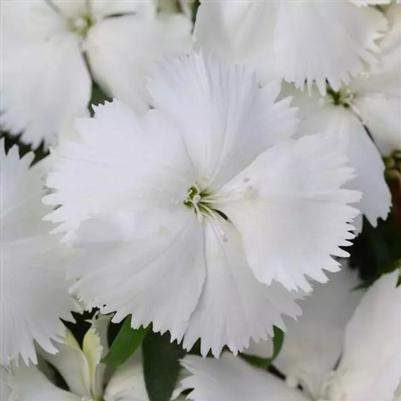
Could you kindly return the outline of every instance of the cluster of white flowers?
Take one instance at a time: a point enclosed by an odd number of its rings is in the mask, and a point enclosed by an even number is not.
[[[394,0],[202,0],[199,4],[186,0],[1,0],[1,68],[0,91],[1,230],[0,399],[7,401],[157,401],[162,400],[231,401],[393,401],[401,398],[401,294],[399,261],[368,286],[348,264],[349,248],[367,224],[375,228],[393,209],[401,210],[385,179],[384,158],[398,164],[401,195],[401,4]],[[113,369],[104,362],[110,350],[111,327],[129,318],[133,329],[152,327],[149,333],[166,333],[190,353],[181,359],[182,371],[167,399],[150,396],[141,351],[127,357],[124,363]],[[90,312],[89,325],[80,341],[72,329]],[[252,366],[274,354],[274,370]],[[93,98],[97,90],[111,100],[96,106]],[[279,330],[285,338],[279,353],[273,339]],[[29,146],[31,151],[20,157],[20,150]],[[34,163],[43,151],[50,154]]]

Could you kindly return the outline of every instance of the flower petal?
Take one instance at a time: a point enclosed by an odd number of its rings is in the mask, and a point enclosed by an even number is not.
[[[251,341],[249,347],[245,348],[243,352],[248,355],[255,356],[266,359],[271,357],[273,354],[274,350],[273,341],[272,342],[270,338],[267,340],[262,340],[258,342]]]
[[[149,401],[145,384],[141,354],[139,351],[123,365],[117,369],[117,370],[112,376],[105,390],[104,397],[105,401]]]
[[[48,354],[43,354],[45,360],[57,369],[67,384],[70,391],[80,397],[91,397],[91,381],[89,364],[87,359],[80,346],[72,333],[67,329],[63,338],[57,345],[58,352],[54,355]]]
[[[52,6],[52,9],[55,10],[63,16],[67,18],[78,18],[83,15],[85,15],[88,11],[88,1],[84,0],[51,0],[51,4],[46,5],[48,6]],[[94,0],[90,0],[91,4]]]
[[[150,99],[145,87],[146,77],[152,64],[166,56],[179,55],[189,52],[191,43],[190,38],[191,22],[182,15],[174,15],[148,16],[140,13],[133,15],[127,15],[114,18],[107,18],[97,23],[89,32],[85,45],[92,71],[97,82],[112,96],[128,104],[136,111],[143,112],[147,110]]]
[[[399,116],[399,112],[401,109],[401,83],[400,62],[392,68],[387,68],[383,66],[384,71],[367,75],[355,80],[352,86],[358,94],[354,102],[355,107],[365,125],[369,130],[376,144],[383,155],[387,156],[393,151],[401,148],[401,128]]]
[[[77,127],[81,137],[81,141],[67,143],[59,151],[59,159],[54,162],[54,171],[50,173],[47,182],[48,186],[56,191],[44,198],[45,202],[54,206],[60,206],[46,218],[55,223],[60,223],[58,231],[66,233],[65,240],[72,240],[75,232],[81,221],[95,214],[108,214],[117,210],[124,212],[139,204],[146,206],[163,204],[174,205],[185,200],[187,190],[194,181],[194,171],[181,139],[174,128],[155,111],[150,113],[145,120],[139,119],[127,106],[116,101],[97,108],[95,118],[78,120]],[[122,145],[110,146],[111,140]],[[106,188],[113,188],[112,192]]]
[[[391,203],[391,195],[387,185],[384,179],[384,165],[377,149],[368,136],[364,128],[358,119],[351,114],[344,112],[337,114],[337,119],[334,115],[332,122],[336,121],[338,133],[348,140],[347,151],[351,166],[355,169],[356,174],[355,178],[348,187],[362,192],[362,198],[358,206],[373,226],[376,226],[378,218],[386,219],[390,209]]]
[[[46,361],[56,368],[63,378],[68,386],[69,390],[83,398],[101,398],[104,390],[104,375],[106,366],[100,362],[104,354],[104,349],[107,348],[107,333],[101,333],[97,330],[106,330],[110,321],[110,317],[106,316],[102,316],[92,321],[92,326],[88,329],[83,338],[82,349],[72,333],[67,329],[63,340],[57,344],[58,353],[54,355],[44,353],[43,355]]]
[[[399,384],[399,385],[395,393],[395,397],[394,397],[393,401],[400,401],[401,399],[401,380]]]
[[[344,331],[345,327],[362,295],[362,291],[355,290],[359,282],[356,272],[350,270],[345,266],[339,273],[330,274],[328,283],[316,286],[311,294],[299,303],[303,312],[298,321],[285,320],[287,328],[283,346],[274,364],[280,371],[286,375],[289,382],[300,384],[312,399],[318,399],[320,389],[331,371],[335,366],[342,352]]]
[[[57,352],[52,341],[61,337],[64,332],[64,327],[59,318],[71,320],[70,311],[77,310],[73,300],[68,294],[68,284],[64,276],[64,264],[67,256],[65,250],[60,247],[57,238],[49,235],[49,225],[41,220],[47,209],[40,203],[43,192],[43,164],[37,164],[29,169],[34,154],[29,154],[20,160],[17,147],[13,147],[6,156],[4,150],[4,140],[0,140],[1,186],[4,192],[2,200],[1,221],[2,238],[0,243],[2,256],[1,271],[1,314],[2,342],[0,363],[5,365],[12,359],[18,360],[19,354],[26,363],[30,361],[37,362],[34,341],[48,352]]]
[[[91,87],[90,78],[80,51],[78,38],[67,30],[64,20],[44,1],[7,1],[4,5],[4,14],[2,19],[5,24],[3,28],[4,46],[2,46],[2,76],[0,88],[2,96],[0,124],[15,135],[22,133],[22,141],[37,148],[43,140],[47,146],[54,141],[58,132],[75,116],[83,113],[89,100]]]
[[[1,364],[7,364],[9,360],[21,355],[25,362],[31,361],[36,363],[35,341],[44,349],[52,353],[57,352],[51,340],[56,340],[63,334],[63,326],[59,318],[71,320],[70,310],[77,310],[72,298],[68,294],[68,285],[62,269],[63,261],[63,255],[56,240],[47,235],[38,235],[32,239],[25,239],[2,245],[3,258],[2,267],[2,308],[8,312],[2,315],[3,343],[1,359]]]
[[[203,49],[230,63],[243,64],[256,71],[258,80],[265,84],[274,80],[280,80],[282,76],[275,63],[273,43],[274,43],[274,27],[279,6],[277,2],[235,1],[219,1],[201,0],[197,13],[194,30],[195,46],[199,49]]]
[[[8,372],[4,367],[0,365],[0,398],[3,400],[9,401],[10,390],[9,386],[7,382],[7,378]]]
[[[156,111],[149,112],[145,118],[140,119],[127,107],[115,102],[97,109],[95,118],[81,121],[78,127],[82,137],[82,143],[71,144],[62,155],[56,171],[49,176],[48,184],[56,189],[55,193],[47,197],[47,202],[62,205],[49,218],[63,223],[60,229],[68,231],[70,238],[81,252],[71,264],[70,275],[78,280],[74,288],[87,305],[100,307],[105,314],[117,311],[113,321],[119,321],[129,314],[133,315],[132,323],[134,327],[146,326],[152,321],[154,330],[163,332],[169,329],[174,338],[181,338],[199,298],[204,280],[203,240],[201,227],[193,211],[184,205],[188,189],[194,181],[194,170],[182,141],[173,126]],[[115,147],[110,146],[110,133],[113,133],[113,140],[123,145]]]
[[[359,212],[347,204],[359,201],[359,193],[341,188],[352,176],[352,170],[345,166],[345,158],[334,140],[328,137],[316,135],[306,137],[270,148],[223,188],[216,197],[222,199],[216,205],[238,229],[243,239],[245,252],[249,263],[257,279],[268,284],[275,280],[281,283],[288,289],[302,288],[307,291],[311,289],[306,276],[325,283],[327,279],[323,271],[339,271],[339,264],[331,257],[349,255],[339,247],[350,245],[349,239],[353,238],[351,221]]]
[[[277,18],[275,48],[275,53],[278,65],[282,68],[283,78],[290,82],[294,82],[297,87],[304,87],[305,81],[309,84],[315,81],[321,93],[325,93],[326,79],[333,88],[338,90],[343,82],[348,82],[350,74],[359,73],[364,67],[363,62],[373,62],[374,58],[371,52],[378,50],[375,42],[386,28],[386,20],[380,12],[371,8],[358,8],[346,1],[327,2],[316,2],[305,4],[294,2],[282,2]]]
[[[249,71],[242,67],[225,65],[201,54],[196,54],[189,57],[176,59],[169,62],[160,63],[156,68],[149,83],[149,89],[155,106],[174,121],[179,128],[198,173],[201,185],[218,187],[230,179],[250,163],[268,147],[292,135],[296,126],[295,109],[289,108],[289,98],[279,102],[275,102],[281,87],[276,81],[261,90],[257,81]]]
[[[374,5],[383,5],[391,3],[392,0],[349,0],[353,3],[359,6]]]
[[[113,320],[119,321],[129,314],[133,314],[132,323],[133,327],[146,326],[153,321],[153,330],[164,332],[169,329],[173,338],[181,339],[187,327],[190,316],[198,302],[204,280],[203,238],[201,228],[192,213],[188,215],[177,210],[157,210],[141,211],[137,216],[128,215],[123,219],[130,221],[135,229],[128,240],[111,242],[94,239],[92,244],[87,243],[88,233],[109,230],[111,225],[102,225],[101,217],[82,224],[77,242],[83,249],[82,255],[75,261],[72,273],[75,277],[82,277],[73,288],[89,305],[100,307],[103,313],[117,312]]]
[[[349,109],[331,104],[323,100],[319,100],[318,95],[307,96],[306,94],[298,94],[293,102],[300,107],[301,122],[298,131],[298,135],[306,135],[316,132],[320,132],[332,136],[341,148],[344,154],[348,158],[350,166],[354,169],[356,177],[346,187],[362,192],[362,198],[358,206],[357,206],[373,226],[376,226],[378,218],[386,219],[391,205],[391,195],[384,178],[384,165],[379,152],[370,139],[364,127],[356,115]]]
[[[277,400],[308,401],[308,398],[302,395],[301,391],[288,388],[284,382],[265,371],[252,367],[240,358],[232,355],[228,353],[224,353],[219,359],[208,358],[204,359],[194,356],[186,356],[182,362],[183,365],[192,375],[182,381],[182,386],[187,389],[193,389],[187,398],[194,401],[256,401]]]
[[[90,386],[93,398],[98,399],[102,398],[104,387],[104,376],[106,367],[107,366],[101,363],[103,352],[103,348],[102,339],[96,329],[94,324],[86,333],[83,339],[82,350],[88,363],[89,371],[90,382]]]
[[[205,238],[206,281],[198,304],[191,317],[188,329],[185,335],[183,344],[188,350],[193,346],[197,339],[201,337],[201,352],[205,357],[210,349],[214,356],[218,356],[225,344],[235,353],[242,350],[249,345],[250,339],[258,340],[265,339],[273,333],[273,325],[284,327],[281,318],[281,313],[294,317],[300,314],[300,310],[295,303],[291,294],[278,284],[267,286],[258,282],[254,277],[249,267],[242,249],[241,239],[235,228],[229,223],[222,220],[217,224],[206,220],[204,224]]]
[[[401,97],[389,99],[383,96],[371,97],[366,95],[366,97],[358,99],[355,103],[365,124],[369,129],[369,131],[372,135],[376,145],[384,156],[388,156],[393,151],[401,149],[401,130],[399,116],[398,114],[401,108]]]
[[[385,15],[388,20],[389,24],[389,28],[384,38],[380,42],[380,47],[381,53],[379,61],[379,67],[382,63],[384,61],[386,65],[399,66],[400,62],[399,53],[401,42],[401,1],[397,1],[390,4],[387,8],[386,6]]]
[[[350,76],[361,71],[364,67],[364,62],[372,63],[375,59],[372,53],[378,51],[376,41],[387,28],[386,19],[379,11],[369,7],[357,7],[347,0],[324,2],[297,2],[293,1],[267,2],[254,1],[236,2],[202,0],[195,28],[195,35],[199,47],[221,54],[226,60],[253,64],[257,71],[265,70],[267,75],[279,73],[281,77],[301,88],[316,82],[322,93],[326,90],[326,78],[332,87],[337,88],[344,82],[348,82]],[[275,67],[266,68],[267,60]]]
[[[9,375],[8,381],[11,389],[11,400],[22,401],[81,401],[80,397],[70,392],[65,391],[58,388],[49,381],[44,374],[39,371],[36,367],[32,366],[28,367],[22,364],[14,369],[13,373]]]
[[[330,396],[335,399],[343,397],[347,400],[386,401],[392,401],[401,378],[401,348],[400,344],[401,332],[401,287],[396,287],[399,274],[397,270],[393,273],[384,275],[370,287],[356,309],[346,329],[345,336],[344,352],[340,364],[332,381],[333,387]]]

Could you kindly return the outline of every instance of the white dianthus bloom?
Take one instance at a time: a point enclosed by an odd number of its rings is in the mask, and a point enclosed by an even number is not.
[[[100,362],[107,353],[108,347],[107,338],[108,318],[103,317],[94,321],[91,328],[86,333],[81,347],[70,331],[66,330],[63,340],[57,345],[58,353],[54,355],[44,355],[40,366],[25,366],[11,367],[7,376],[8,390],[10,394],[9,401],[96,401],[100,400],[109,401],[149,401],[145,385],[141,355],[139,351],[119,368],[106,374],[106,366]],[[69,388],[65,391],[52,382],[51,376],[46,375],[46,366],[49,362],[60,374]]]
[[[340,265],[332,256],[348,256],[339,246],[346,246],[353,237],[351,221],[359,212],[348,204],[359,200],[359,193],[343,189],[342,185],[352,178],[352,170],[346,166],[346,159],[329,138],[318,136],[307,136],[298,140],[289,139],[296,126],[295,110],[289,107],[289,98],[276,103],[281,86],[275,82],[261,89],[254,76],[242,67],[220,64],[199,54],[159,64],[148,86],[156,108],[141,119],[118,101],[97,108],[95,118],[79,120],[77,127],[82,140],[65,147],[47,183],[55,192],[44,199],[48,204],[60,205],[47,219],[60,224],[57,230],[66,233],[66,240],[72,241],[83,251],[71,270],[72,277],[79,279],[73,289],[91,306],[98,306],[106,313],[117,311],[115,320],[119,321],[130,313],[135,327],[153,322],[154,331],[170,330],[173,339],[184,340],[184,346],[189,349],[200,337],[202,354],[211,350],[217,356],[225,344],[235,352],[249,345],[250,339],[266,338],[274,325],[281,326],[280,314],[297,315],[299,311],[287,289],[311,289],[307,277],[323,282],[327,280],[324,270],[337,271]]]
[[[0,351],[0,363],[5,366],[12,360],[18,360],[19,356],[26,362],[36,362],[35,342],[50,353],[56,351],[51,340],[56,340],[63,332],[63,325],[58,318],[71,319],[70,311],[76,309],[73,299],[68,295],[68,287],[63,266],[65,256],[64,251],[56,237],[49,234],[50,224],[42,221],[43,216],[49,212],[49,208],[44,206],[41,201],[44,186],[43,177],[44,169],[43,162],[30,168],[33,157],[32,152],[20,159],[17,146],[13,147],[6,156],[4,149],[4,140],[0,140],[1,208],[1,236],[0,240],[1,254],[0,272],[1,298],[0,325],[1,329]]]
[[[347,83],[352,75],[362,70],[365,64],[375,61],[374,54],[377,50],[376,40],[380,38],[387,27],[386,19],[381,12],[371,7],[360,7],[348,0],[329,0],[297,1],[287,0],[267,1],[251,0],[237,1],[215,0],[202,0],[197,16],[194,34],[198,47],[213,52],[228,61],[247,63],[256,69],[261,80],[265,82],[272,78],[283,78],[289,82],[294,82],[297,87],[302,88],[315,82],[323,94],[327,80],[333,88],[338,89],[342,83]]]
[[[384,177],[384,166],[380,152],[387,157],[393,151],[401,149],[401,126],[399,113],[401,109],[401,60],[400,56],[401,46],[401,6],[394,4],[388,9],[387,13],[391,22],[389,34],[384,37],[381,44],[382,54],[380,59],[370,70],[360,74],[352,79],[348,85],[341,87],[336,91],[329,87],[326,95],[322,95],[316,90],[312,90],[308,93],[299,91],[289,85],[284,92],[286,96],[290,95],[294,96],[294,104],[299,107],[301,122],[298,128],[298,136],[317,132],[330,134],[336,137],[338,142],[342,144],[344,151],[356,173],[356,177],[350,187],[361,191],[363,195],[359,208],[372,225],[376,226],[378,218],[386,219],[391,205],[391,196]]]
[[[351,183],[351,187],[362,192],[363,196],[359,207],[371,224],[375,226],[378,218],[386,219],[391,205],[391,196],[384,178],[384,165],[380,155],[389,156],[393,151],[401,149],[401,128],[399,114],[401,107],[401,64],[400,60],[401,42],[401,5],[393,4],[386,9],[386,15],[389,21],[389,30],[379,44],[380,48],[380,59],[368,70],[351,79],[348,85],[344,85],[336,91],[329,87],[326,95],[322,96],[317,90],[312,90],[308,95],[288,86],[285,95],[294,95],[294,102],[300,109],[301,123],[298,130],[299,135],[307,134],[311,132],[323,132],[336,136],[341,143],[356,173],[356,179]]]
[[[94,78],[109,95],[119,98],[138,111],[146,110],[149,98],[145,90],[145,77],[150,65],[166,55],[181,54],[189,50],[191,41],[190,37],[191,23],[185,16],[157,14],[155,3],[150,0],[3,0],[2,5],[2,76],[0,82],[0,89],[2,97],[0,123],[3,128],[15,134],[22,134],[21,140],[36,147],[43,141],[48,145],[54,141],[56,135],[69,123],[71,118],[84,114],[91,96],[91,80],[88,66]]]
[[[388,401],[397,400],[397,390],[401,377],[401,286],[397,287],[398,271],[383,276],[367,290],[356,308],[354,308],[360,296],[357,291],[350,289],[355,280],[349,273],[341,272],[334,276],[333,281],[320,287],[302,304],[305,315],[288,327],[289,339],[285,338],[283,349],[274,363],[286,377],[286,382],[265,371],[252,367],[241,359],[225,352],[219,360],[187,356],[182,362],[192,375],[181,382],[182,388],[193,389],[187,398],[196,401],[276,401],[280,400],[303,401],[353,401],[357,400],[372,401]],[[339,366],[335,367],[340,358]]]

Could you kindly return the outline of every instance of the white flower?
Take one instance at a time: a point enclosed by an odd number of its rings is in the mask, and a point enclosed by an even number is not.
[[[115,322],[132,313],[134,328],[152,322],[154,331],[170,330],[173,339],[184,340],[184,346],[189,349],[200,336],[203,355],[210,349],[217,356],[225,344],[235,352],[247,346],[251,338],[258,340],[271,333],[273,325],[281,326],[281,313],[293,316],[300,312],[289,294],[276,280],[289,289],[311,289],[306,276],[319,281],[327,281],[323,270],[338,271],[338,263],[329,255],[348,255],[338,246],[346,246],[352,237],[350,221],[358,212],[347,204],[358,200],[360,194],[340,188],[352,175],[342,154],[327,137],[308,136],[297,141],[288,139],[295,127],[294,109],[288,107],[289,99],[275,102],[281,86],[275,82],[261,89],[254,76],[240,66],[228,67],[200,55],[160,63],[148,85],[155,107],[143,119],[136,116],[128,107],[116,102],[97,108],[95,118],[81,120],[77,126],[83,139],[64,148],[55,171],[49,175],[48,186],[56,190],[44,200],[59,206],[48,218],[60,224],[58,231],[67,232],[66,240],[72,241],[83,251],[71,270],[72,277],[79,279],[73,289],[91,306],[98,306],[106,313],[117,311]]]
[[[343,347],[344,337],[344,329],[351,317],[363,294],[363,290],[355,290],[360,284],[357,273],[344,266],[341,272],[332,275],[329,282],[325,285],[317,286],[312,294],[300,302],[303,312],[302,317],[297,321],[286,321],[287,329],[283,348],[274,363],[279,370],[285,373],[288,383],[299,383],[312,398],[316,398],[328,374],[337,363]]]
[[[181,54],[189,50],[191,22],[182,15],[157,15],[155,6],[151,0],[33,0],[26,1],[4,0],[2,4],[2,35],[4,44],[2,48],[2,76],[0,89],[2,97],[0,122],[3,127],[15,134],[23,133],[22,140],[37,147],[43,140],[47,146],[54,141],[55,137],[74,116],[84,114],[91,95],[91,82],[88,66],[94,78],[107,93],[124,101],[140,112],[148,107],[148,96],[145,90],[145,76],[150,65],[167,54]]]
[[[20,159],[18,153],[18,148],[13,146],[6,156],[4,149],[4,140],[0,140],[1,188],[1,262],[0,266],[1,304],[0,326],[1,330],[1,344],[0,363],[5,366],[12,359],[18,360],[20,355],[26,364],[30,361],[36,362],[34,341],[50,353],[56,351],[51,340],[57,339],[63,332],[63,326],[59,318],[70,319],[70,311],[77,309],[68,293],[68,285],[64,277],[63,263],[65,258],[64,251],[56,238],[48,233],[50,229],[49,224],[42,221],[43,216],[49,212],[49,208],[42,205],[44,162],[29,168],[34,155],[30,153]]]
[[[290,94],[294,96],[294,104],[299,107],[301,122],[298,129],[298,135],[322,132],[335,136],[342,145],[356,173],[356,178],[350,186],[362,192],[363,196],[360,204],[360,208],[372,225],[376,226],[378,218],[386,219],[391,205],[391,195],[384,178],[384,167],[379,150],[384,155],[390,155],[393,150],[401,149],[401,129],[399,115],[401,108],[401,76],[400,71],[401,65],[399,55],[401,44],[399,40],[396,45],[390,46],[390,40],[386,40],[385,51],[381,60],[373,69],[354,78],[345,86],[336,91],[329,87],[326,95],[322,95],[316,90],[312,90],[308,93],[298,91],[288,85],[285,95]],[[401,15],[401,6],[394,5],[397,9],[397,13]],[[393,54],[397,53],[397,62]]]
[[[401,108],[401,60],[399,56],[401,48],[401,5],[393,4],[388,8],[387,13],[390,23],[390,30],[380,43],[381,56],[376,64],[366,71],[351,79],[348,84],[341,87],[336,91],[329,87],[326,94],[322,95],[316,90],[311,90],[310,93],[300,92],[288,85],[284,95],[294,95],[294,104],[299,107],[301,122],[298,128],[298,135],[322,132],[336,136],[343,147],[357,176],[355,180],[351,183],[351,187],[360,191],[363,195],[359,207],[371,224],[375,226],[378,218],[386,219],[391,205],[391,195],[384,178],[384,165],[380,155],[388,156],[394,151],[401,148],[401,129],[399,115]]]
[[[101,359],[106,355],[108,349],[107,332],[109,318],[102,317],[94,321],[92,326],[84,336],[82,348],[69,330],[65,330],[65,335],[61,343],[57,345],[59,352],[55,355],[43,355],[44,359],[39,367],[22,365],[17,367],[12,367],[7,377],[7,381],[10,393],[9,401],[96,401],[100,400],[109,401],[149,401],[145,385],[141,355],[139,351],[119,368],[106,374],[105,365],[101,363]],[[47,363],[51,364],[60,374],[68,386],[68,390],[59,389],[52,381],[52,377],[46,374]]]
[[[197,16],[194,34],[198,47],[211,51],[229,61],[247,63],[256,68],[260,79],[265,82],[274,77],[283,78],[301,88],[316,82],[321,92],[324,92],[327,79],[333,88],[338,89],[342,83],[347,83],[352,75],[362,70],[365,62],[370,63],[375,60],[374,54],[377,50],[376,41],[386,29],[386,20],[380,12],[370,7],[358,7],[348,0],[330,0],[296,1],[286,0],[268,1],[248,0],[242,1],[202,0]],[[357,0],[353,3],[362,3]]]
[[[218,360],[187,356],[182,363],[193,374],[181,382],[182,388],[193,389],[187,399],[197,401],[276,401],[280,400],[303,401],[392,401],[401,378],[401,287],[397,287],[398,271],[383,276],[366,292],[358,306],[354,309],[359,293],[346,295],[355,279],[342,273],[335,275],[334,280],[318,289],[303,304],[305,315],[297,322],[288,327],[289,338],[285,338],[283,348],[275,364],[286,377],[288,384],[267,372],[252,367],[239,358],[226,353]],[[332,372],[340,357],[340,364]],[[300,383],[303,390],[296,389]]]

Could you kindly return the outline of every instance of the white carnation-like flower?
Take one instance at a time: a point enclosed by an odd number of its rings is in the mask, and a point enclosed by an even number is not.
[[[191,22],[182,15],[158,15],[153,0],[32,0],[28,1],[6,0],[2,3],[2,76],[0,89],[2,96],[0,123],[3,128],[15,134],[22,134],[21,140],[36,147],[43,141],[48,145],[54,141],[56,135],[69,123],[71,118],[84,114],[91,95],[91,72],[94,78],[109,95],[119,98],[141,112],[148,107],[149,98],[145,90],[145,77],[151,64],[166,55],[181,54],[189,50],[191,41],[190,36]]]
[[[56,340],[63,332],[63,325],[58,318],[71,319],[70,311],[76,310],[73,300],[68,294],[68,287],[64,270],[65,252],[55,237],[49,234],[50,224],[42,221],[43,216],[49,212],[49,208],[44,206],[41,201],[44,186],[43,177],[44,169],[43,162],[30,168],[33,157],[32,152],[20,159],[16,145],[6,155],[4,149],[4,140],[0,140],[1,180],[1,268],[0,284],[1,288],[1,342],[0,364],[7,365],[10,360],[18,360],[20,356],[26,362],[36,362],[35,342],[50,353],[56,351],[51,340]]]
[[[149,401],[145,385],[141,354],[139,351],[119,368],[110,372],[106,373],[106,367],[101,361],[108,351],[107,332],[109,318],[103,317],[94,321],[91,327],[86,333],[81,347],[71,332],[66,330],[62,340],[57,346],[58,351],[56,355],[44,355],[40,367],[21,365],[17,367],[12,367],[7,375],[8,390],[10,394],[10,401],[95,401],[99,400],[110,401]],[[47,362],[51,364],[63,378],[68,387],[68,390],[61,389],[49,379],[45,369]],[[181,397],[176,401],[184,401]]]
[[[372,401],[397,401],[397,388],[401,379],[401,286],[397,287],[398,271],[383,276],[366,291],[359,304],[354,308],[360,294],[351,287],[355,280],[349,273],[342,272],[334,275],[332,281],[319,288],[303,302],[304,315],[296,322],[288,327],[289,339],[285,338],[283,348],[275,364],[286,377],[286,382],[263,370],[252,367],[241,359],[225,352],[219,360],[209,358],[205,359],[194,356],[185,357],[183,364],[192,374],[181,383],[183,388],[193,389],[187,398],[194,401],[272,401],[280,400],[303,401],[353,401],[357,400]]]
[[[384,166],[381,156],[389,156],[394,151],[401,149],[401,129],[399,115],[401,108],[401,60],[399,56],[401,48],[401,5],[393,4],[385,11],[389,21],[389,31],[380,43],[380,59],[368,70],[351,79],[348,85],[344,85],[338,90],[328,87],[326,95],[322,95],[316,90],[312,90],[308,93],[298,91],[289,85],[284,92],[284,96],[293,95],[295,104],[299,107],[301,122],[298,129],[298,135],[302,135],[315,132],[322,132],[336,136],[343,147],[357,176],[350,186],[362,192],[363,196],[359,206],[362,212],[374,227],[377,223],[378,218],[386,219],[391,205],[391,196],[384,177]]]
[[[335,136],[342,147],[356,173],[356,177],[350,186],[362,192],[363,196],[359,208],[371,224],[375,226],[378,218],[386,219],[391,205],[391,196],[384,177],[384,164],[380,155],[389,156],[393,151],[401,149],[401,130],[399,114],[401,107],[401,60],[399,56],[401,47],[401,37],[399,33],[401,25],[401,5],[393,5],[389,11],[393,16],[394,22],[389,36],[384,38],[382,59],[370,70],[360,74],[338,90],[328,87],[326,95],[322,95],[316,90],[312,90],[308,93],[299,91],[289,85],[284,92],[284,96],[294,95],[294,104],[299,107],[301,122],[298,128],[298,135],[308,134],[318,132]]]
[[[282,326],[280,314],[296,315],[300,312],[287,289],[311,289],[307,277],[323,282],[327,280],[324,270],[337,271],[340,264],[331,256],[348,256],[339,246],[347,246],[353,237],[351,221],[359,212],[347,204],[359,201],[359,193],[341,188],[352,176],[352,170],[346,166],[346,159],[333,141],[323,136],[307,136],[298,140],[289,139],[296,126],[295,110],[289,107],[289,99],[276,102],[281,86],[275,82],[261,89],[255,77],[244,68],[237,66],[228,67],[202,55],[196,55],[159,64],[148,85],[155,107],[142,119],[121,103],[115,102],[97,108],[95,118],[79,120],[77,127],[82,140],[64,147],[54,172],[49,175],[48,184],[55,191],[44,200],[58,207],[47,219],[60,224],[57,230],[66,233],[66,239],[81,249],[81,254],[71,269],[72,276],[78,280],[73,289],[91,306],[99,306],[104,313],[116,312],[115,322],[132,313],[134,328],[152,322],[154,331],[170,331],[173,339],[184,340],[184,346],[189,349],[200,336],[203,355],[210,350],[217,356],[225,344],[235,352],[271,333],[273,325]]]
[[[248,0],[242,1],[202,0],[197,16],[194,33],[197,45],[201,48],[211,51],[229,61],[234,62],[247,63],[256,68],[260,79],[265,82],[273,78],[283,78],[301,88],[315,82],[323,94],[327,80],[333,88],[337,89],[344,83],[348,83],[351,76],[364,68],[365,63],[372,63],[375,59],[374,53],[378,50],[376,42],[387,28],[386,20],[381,12],[371,7],[360,7],[354,4],[362,1],[336,0],[293,1],[285,0],[270,1]]]

